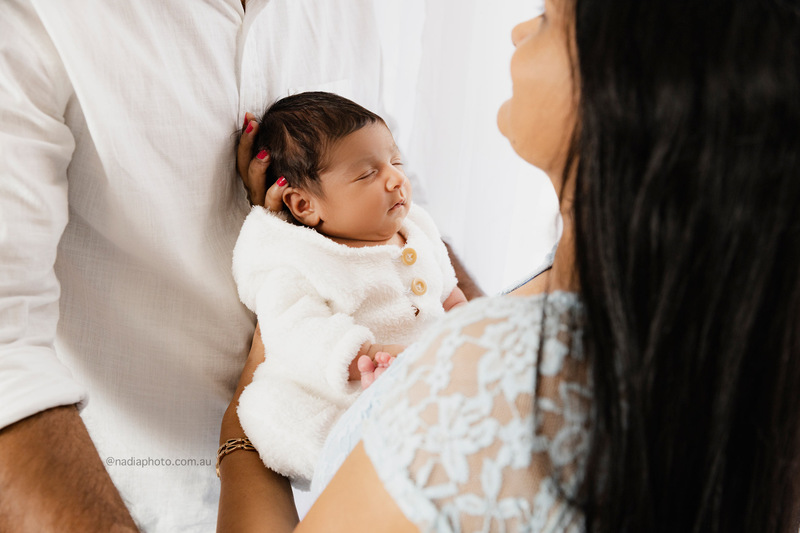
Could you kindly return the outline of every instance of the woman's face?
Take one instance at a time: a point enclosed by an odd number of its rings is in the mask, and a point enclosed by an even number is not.
[[[575,122],[577,99],[574,95],[569,43],[572,38],[571,21],[567,19],[566,0],[547,0],[544,14],[515,27],[512,32],[512,40],[516,48],[511,61],[511,72],[513,88],[512,97],[501,106],[498,115],[498,125],[502,134],[508,138],[515,151],[527,161],[545,171],[555,182],[560,183]]]

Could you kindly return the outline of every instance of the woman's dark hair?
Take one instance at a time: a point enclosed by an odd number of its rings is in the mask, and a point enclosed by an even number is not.
[[[326,163],[326,154],[333,143],[369,124],[384,123],[381,117],[348,99],[329,92],[305,92],[283,98],[270,105],[259,122],[259,129],[253,141],[253,157],[262,150],[270,152],[270,164],[267,171],[267,189],[282,175],[294,187],[313,189],[318,194],[322,193],[319,183],[319,173],[324,170]]]
[[[585,345],[592,364],[595,396],[593,438],[582,500],[589,530],[689,532],[798,531],[800,424],[800,7],[790,0],[732,0],[700,2],[673,0],[575,0],[574,9],[580,103],[574,150],[576,257],[587,316]]]

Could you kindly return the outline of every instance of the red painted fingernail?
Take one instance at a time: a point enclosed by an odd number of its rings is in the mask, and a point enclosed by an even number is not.
[[[245,133],[249,133],[253,130],[253,126],[252,122],[250,122],[247,127],[245,131]]]
[[[268,153],[266,150],[262,150],[257,154],[256,158],[263,161],[264,160],[267,158],[268,154]]]
[[[277,180],[276,182],[279,187],[282,187],[286,185],[287,183],[287,181],[284,176],[280,176]]]
[[[243,124],[243,128],[247,126],[248,122],[249,122],[247,116],[245,115]]]

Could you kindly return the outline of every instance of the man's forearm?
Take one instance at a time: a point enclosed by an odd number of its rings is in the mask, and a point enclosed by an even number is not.
[[[485,296],[485,294],[473,279],[464,266],[455,254],[449,244],[445,242],[446,247],[452,264],[454,268],[459,287],[468,301],[481,296]]]
[[[75,406],[55,408],[39,413],[0,430],[0,531],[38,532],[57,531],[137,531],[135,524],[105,469]]]

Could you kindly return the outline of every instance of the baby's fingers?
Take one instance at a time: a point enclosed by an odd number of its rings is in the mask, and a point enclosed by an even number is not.
[[[380,366],[388,367],[392,363],[395,358],[394,356],[387,352],[378,352],[375,357],[374,362]]]
[[[358,370],[362,373],[369,372],[373,372],[375,369],[375,365],[373,361],[367,355],[363,355],[357,358],[357,364]]]

